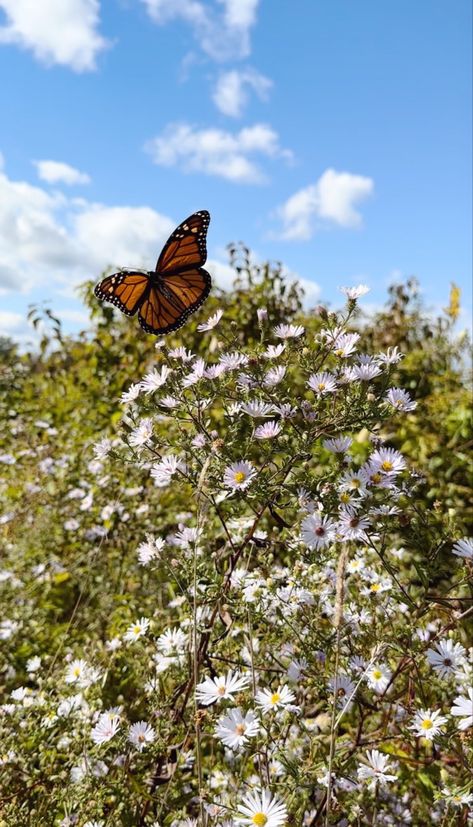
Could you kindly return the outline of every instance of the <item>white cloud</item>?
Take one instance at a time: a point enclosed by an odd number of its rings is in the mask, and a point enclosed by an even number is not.
[[[82,184],[86,184],[90,183],[90,176],[80,171],[66,163],[49,160],[34,161],[34,163],[37,169],[39,178],[49,183],[63,183],[69,185]]]
[[[0,43],[18,45],[32,51],[36,58],[47,64],[58,64],[67,66],[78,72],[94,70],[98,53],[108,45],[106,40],[98,33],[99,19],[99,0],[0,0],[0,9],[6,14],[6,24],[0,28]]]
[[[185,172],[199,172],[220,177],[234,182],[245,183],[263,183],[266,178],[260,167],[250,157],[256,154],[271,158],[292,159],[292,153],[280,147],[278,134],[269,126],[260,124],[244,128],[237,133],[233,133],[215,128],[199,129],[184,123],[169,124],[160,135],[149,141],[146,147],[156,164],[167,167],[178,166]]]
[[[260,99],[265,100],[272,85],[271,80],[255,70],[249,68],[242,71],[234,70],[220,74],[213,95],[214,103],[223,114],[233,117],[239,117],[243,114],[243,110],[248,101],[248,89],[253,90]]]
[[[24,319],[22,315],[14,312],[6,311],[0,311],[0,331],[5,333],[13,331],[22,325],[24,325]]]
[[[3,293],[13,290],[27,292],[35,287],[45,286],[49,288],[71,286],[91,277],[96,279],[107,266],[154,266],[159,249],[175,226],[171,219],[148,207],[112,207],[91,203],[84,199],[72,199],[58,193],[51,193],[38,186],[10,180],[5,173],[0,172],[0,289]]]
[[[215,2],[199,0],[142,0],[152,20],[159,25],[164,25],[173,20],[181,20],[191,26],[195,38],[202,50],[213,59],[221,61],[247,57],[251,52],[250,33],[256,21],[259,0],[219,0]]]
[[[316,183],[300,190],[293,195],[279,208],[278,213],[283,223],[282,237],[289,240],[306,240],[312,237],[318,219],[319,223],[330,223],[345,227],[356,227],[362,224],[362,216],[355,208],[358,203],[371,195],[374,189],[374,181],[370,178],[345,172],[338,172],[332,169],[327,169]]]

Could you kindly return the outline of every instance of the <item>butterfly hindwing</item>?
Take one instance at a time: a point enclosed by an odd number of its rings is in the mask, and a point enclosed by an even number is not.
[[[128,271],[124,270],[107,277],[94,288],[95,295],[101,300],[105,300],[110,302],[119,308],[125,314],[131,316],[135,314],[139,306],[144,300],[147,291],[150,285],[150,277],[148,273],[136,271]]]
[[[146,332],[158,335],[168,333],[181,327],[189,316],[204,302],[210,292],[211,282],[210,276],[202,267],[163,278],[158,278],[153,283],[145,300],[140,308],[138,316],[140,324]]]
[[[166,242],[157,262],[156,271],[158,275],[164,275],[191,267],[201,267],[207,259],[206,236],[210,220],[210,216],[207,211],[203,210],[193,214],[179,225]]]

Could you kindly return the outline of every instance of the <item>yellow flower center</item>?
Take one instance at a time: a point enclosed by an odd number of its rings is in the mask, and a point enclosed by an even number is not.
[[[263,827],[267,824],[268,820],[268,818],[264,813],[260,812],[259,813],[255,813],[255,814],[252,818],[253,825],[254,824]]]
[[[237,724],[235,728],[235,731],[237,735],[242,735],[244,734],[246,730],[246,726],[245,725],[241,723],[242,724]]]
[[[429,730],[433,727],[433,723],[431,719],[424,719],[426,720],[422,721],[421,728],[425,730]]]
[[[347,492],[343,492],[340,497],[340,499],[342,503],[346,503],[350,502],[350,494]]]
[[[323,391],[324,390],[326,386],[325,383],[319,383],[318,385],[318,389],[321,391]]]
[[[375,583],[371,585],[370,590],[373,592],[378,592],[380,589],[380,585],[376,583]]]
[[[382,673],[380,670],[376,669],[375,669],[372,674],[374,679],[378,681],[381,677],[382,679]]]
[[[234,479],[236,483],[240,483],[244,481],[245,480],[245,476],[244,472],[240,471],[234,473]]]
[[[217,688],[217,694],[221,696],[224,696],[225,694],[225,686],[222,685]]]
[[[133,630],[135,634],[139,634],[141,630],[141,627],[139,625],[135,625],[133,628]]]
[[[273,704],[277,704],[280,700],[281,698],[280,694],[276,692],[277,693],[272,694],[271,699],[271,703]],[[261,823],[265,823],[267,822],[263,822]]]
[[[76,677],[79,677],[81,672],[80,667],[76,666],[73,671],[73,675]]]
[[[344,350],[340,348],[335,351],[335,355],[340,356],[342,356],[344,352]]]
[[[381,482],[382,478],[380,474],[378,473],[373,473],[370,478],[372,483],[377,484]]]
[[[387,472],[392,470],[393,469],[393,465],[389,460],[385,460],[382,464],[382,469]]]
[[[361,481],[359,479],[355,478],[351,480],[351,487],[355,489],[358,489],[360,486],[361,485]]]

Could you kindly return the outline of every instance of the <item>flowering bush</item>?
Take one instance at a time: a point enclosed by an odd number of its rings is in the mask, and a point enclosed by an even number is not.
[[[53,425],[49,409],[32,421],[27,403],[22,412],[6,410],[12,438],[1,457],[6,476],[3,496],[4,566],[0,574],[6,608],[0,627],[5,656],[1,713],[1,810],[5,824],[201,826],[263,825],[466,824],[473,800],[471,777],[473,706],[472,650],[468,650],[473,543],[462,534],[461,516],[430,502],[422,474],[393,443],[417,421],[419,401],[398,382],[403,356],[395,342],[384,350],[363,348],[373,337],[358,324],[358,304],[365,288],[347,288],[345,310],[303,317],[298,297],[267,271],[251,285],[252,300],[240,308],[242,325],[215,305],[208,321],[182,331],[179,341],[158,341],[142,372],[121,394],[121,414],[109,414],[102,390],[92,384],[88,394],[100,397],[99,413],[60,415]],[[9,367],[10,403],[24,383],[22,361]],[[48,371],[62,379],[54,353]],[[116,378],[108,372],[103,384],[109,391]],[[108,317],[110,342],[120,342]],[[101,374],[96,350],[91,372]]]

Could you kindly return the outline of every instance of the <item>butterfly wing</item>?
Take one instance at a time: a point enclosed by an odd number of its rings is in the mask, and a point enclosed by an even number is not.
[[[112,303],[128,316],[133,316],[143,302],[150,287],[151,282],[149,274],[145,272],[124,270],[109,276],[102,280],[95,288],[94,292],[98,299],[108,301]]]
[[[205,262],[207,257],[206,240],[207,231],[210,221],[209,211],[202,210],[193,214],[179,225],[166,242],[160,255],[156,267],[157,274],[162,276],[185,269],[195,267],[201,267]]]
[[[190,314],[194,312],[205,300],[209,294],[211,286],[211,277],[204,268],[194,268],[182,272],[169,275],[164,278],[156,277],[139,310],[138,318],[141,325],[146,332],[156,335],[162,335],[178,329],[184,324]]]

